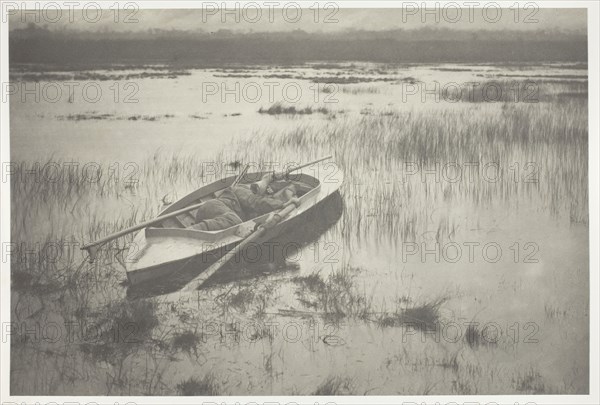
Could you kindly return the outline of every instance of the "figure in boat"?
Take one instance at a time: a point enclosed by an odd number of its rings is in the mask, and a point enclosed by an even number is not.
[[[196,222],[191,228],[204,231],[215,231],[225,229],[242,223],[257,217],[282,208],[287,203],[298,205],[297,186],[288,180],[275,180],[275,174],[267,174],[257,183],[251,185],[241,184],[226,188],[217,198],[207,201],[196,211]]]

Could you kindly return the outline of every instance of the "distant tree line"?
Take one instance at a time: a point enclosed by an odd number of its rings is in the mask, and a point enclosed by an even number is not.
[[[292,64],[319,61],[365,61],[391,63],[438,63],[442,62],[471,63],[533,62],[587,62],[587,37],[581,33],[554,31],[469,31],[438,29],[376,31],[348,31],[337,33],[308,33],[300,30],[275,33],[241,33],[225,30],[210,33],[199,31],[175,31],[151,30],[139,32],[89,32],[68,30],[52,31],[34,26],[10,31],[9,40],[10,63],[48,63],[67,66],[164,63],[179,66],[211,66],[226,63],[238,63],[245,64],[268,63]]]

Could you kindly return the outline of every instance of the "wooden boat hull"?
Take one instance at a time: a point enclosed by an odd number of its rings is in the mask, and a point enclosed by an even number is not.
[[[192,263],[199,268],[205,268],[243,240],[240,230],[251,225],[264,222],[268,216],[267,214],[226,230],[208,232],[185,228],[146,228],[136,235],[127,256],[127,277],[132,286],[175,275]],[[300,198],[300,204],[287,218],[271,229],[256,243],[261,243],[275,239],[281,234],[289,231],[289,227],[312,211],[319,208],[323,203],[338,190],[343,180],[343,174],[334,166],[328,170],[317,170],[317,175],[300,174],[295,175],[300,181],[314,184],[316,186]],[[235,175],[215,182],[196,190],[170,206],[159,214],[161,216],[180,209],[232,184]],[[240,257],[234,257],[233,262],[250,259],[255,260],[262,250],[259,246],[250,244],[242,253]],[[256,173],[254,178],[259,178],[264,173]],[[324,172],[319,177],[318,172]]]

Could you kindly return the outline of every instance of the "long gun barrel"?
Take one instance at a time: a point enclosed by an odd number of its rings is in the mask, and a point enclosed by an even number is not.
[[[256,194],[261,195],[265,194],[267,188],[272,181],[279,178],[283,178],[293,172],[312,165],[332,158],[332,155],[330,155],[311,162],[306,163],[289,169],[278,173],[274,173],[270,176],[265,176],[260,181],[256,182],[251,185],[251,190]]]

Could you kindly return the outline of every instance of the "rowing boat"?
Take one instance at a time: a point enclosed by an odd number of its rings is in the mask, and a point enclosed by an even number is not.
[[[131,285],[136,285],[176,274],[191,262],[210,264],[239,244],[247,235],[249,231],[266,222],[270,214],[262,215],[226,229],[215,231],[202,231],[194,228],[196,209],[166,219],[143,229],[136,234],[128,252],[126,260],[127,277]],[[291,224],[321,207],[339,188],[343,180],[343,174],[336,166],[330,165],[327,170],[312,170],[310,174],[300,173],[292,175],[290,180],[304,190],[299,197],[299,205],[295,208],[275,226],[269,229],[257,243],[267,242],[275,239],[283,233],[288,232]],[[216,198],[220,191],[232,185],[236,180],[236,175],[216,181],[200,188],[175,202],[156,216],[161,217],[207,201]],[[249,184],[261,178],[264,173],[248,173],[239,184]],[[256,255],[256,248],[252,254]]]

